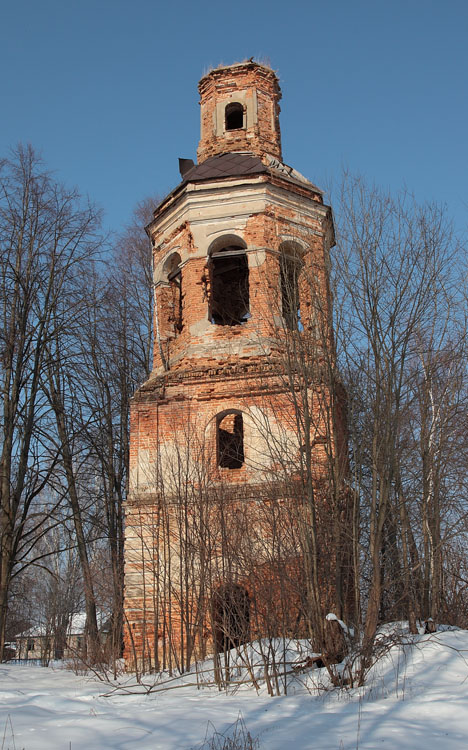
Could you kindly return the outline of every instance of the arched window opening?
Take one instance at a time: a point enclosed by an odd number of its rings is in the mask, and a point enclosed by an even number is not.
[[[165,267],[165,271],[167,275],[167,279],[170,285],[171,295],[171,301],[170,322],[173,324],[176,335],[182,331],[183,325],[183,303],[182,280],[182,274],[180,266],[181,260],[179,253],[173,253],[166,262]]]
[[[236,469],[240,468],[244,463],[245,458],[244,453],[244,436],[243,419],[241,413],[230,412],[222,416],[217,419],[217,463],[220,468]]]
[[[234,102],[227,105],[225,109],[225,130],[230,131],[244,128],[244,110],[243,105],[237,102]]]
[[[280,249],[280,278],[281,300],[282,315],[286,326],[289,330],[302,330],[300,303],[299,280],[303,265],[299,252],[292,247],[288,246]]]
[[[227,584],[217,589],[212,598],[214,634],[214,646],[217,653],[224,653],[249,641],[250,637],[250,601],[248,593],[242,586],[235,584]]]
[[[246,322],[250,318],[249,305],[249,273],[248,262],[244,247],[239,244],[226,244],[211,254],[209,265],[210,271],[210,301],[209,318],[212,323],[218,325],[240,325]]]

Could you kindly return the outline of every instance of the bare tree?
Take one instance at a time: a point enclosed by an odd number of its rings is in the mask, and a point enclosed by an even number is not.
[[[115,657],[120,657],[122,637],[123,577],[123,506],[128,478],[129,442],[129,406],[131,398],[137,386],[149,376],[152,364],[152,256],[150,243],[143,226],[150,220],[156,199],[149,199],[137,205],[131,222],[117,239],[110,251],[110,260],[88,278],[85,319],[80,332],[80,371],[79,399],[89,417],[82,421],[83,436],[95,474],[95,501],[101,506],[100,535],[107,540],[109,555],[113,595],[112,599],[111,630],[112,651]]]
[[[81,205],[79,194],[57,184],[45,170],[32,149],[19,147],[10,160],[3,161],[0,189],[0,219],[1,347],[2,409],[1,413],[2,449],[0,460],[0,498],[1,504],[0,527],[1,554],[0,575],[0,648],[4,641],[9,586],[18,548],[33,500],[44,487],[57,459],[49,440],[46,427],[47,409],[41,390],[41,380],[51,337],[56,332],[54,327],[66,325],[66,319],[54,320],[53,313],[64,291],[66,282],[85,260],[95,255],[99,242],[96,236],[99,215],[91,205]]]
[[[433,362],[439,342],[427,333],[443,326],[450,303],[450,315],[455,315],[451,270],[456,257],[457,245],[442,209],[432,205],[419,206],[406,194],[391,196],[374,187],[368,188],[363,181],[346,176],[338,201],[338,212],[341,218],[335,266],[336,299],[340,301],[340,324],[337,328],[341,371],[346,383],[350,413],[353,473],[361,503],[365,557],[361,572],[369,577],[365,603],[364,652],[370,654],[379,622],[388,606],[387,598],[391,587],[393,600],[404,606],[414,629],[416,614],[413,578],[419,567],[415,556],[416,542],[409,501],[406,491],[405,434],[408,405],[414,383],[414,364],[420,351],[421,335],[425,338]],[[435,455],[430,459],[433,469]]]

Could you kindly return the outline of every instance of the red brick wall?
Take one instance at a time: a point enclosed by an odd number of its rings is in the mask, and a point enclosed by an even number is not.
[[[201,138],[198,150],[198,159],[200,163],[214,155],[234,151],[250,151],[260,156],[267,153],[282,161],[279,119],[281,92],[276,74],[270,69],[255,63],[244,63],[224,68],[220,68],[213,70],[201,79],[199,86],[200,100],[202,107]],[[257,121],[244,129],[224,132],[218,136],[214,130],[214,111],[218,103],[230,103],[232,94],[243,91],[250,97],[255,93],[257,102]]]

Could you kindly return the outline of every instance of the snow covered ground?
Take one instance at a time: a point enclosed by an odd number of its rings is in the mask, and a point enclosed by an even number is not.
[[[261,750],[313,749],[320,750],[372,750],[390,748],[418,750],[462,750],[468,746],[468,631],[454,630],[414,638],[414,645],[392,647],[387,656],[374,667],[364,688],[340,692],[336,690],[311,695],[312,680],[318,678],[323,670],[314,670],[310,675],[292,679],[288,696],[270,698],[265,691],[243,686],[229,695],[212,688],[185,687],[149,694],[125,694],[93,677],[78,676],[69,670],[0,664],[0,750],[189,750],[202,746],[209,721],[220,732],[226,732],[241,714],[251,735],[259,739]],[[120,684],[129,686],[128,677],[122,677]]]

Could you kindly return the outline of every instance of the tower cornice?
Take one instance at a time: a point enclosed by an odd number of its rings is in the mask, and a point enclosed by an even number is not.
[[[309,204],[314,213],[328,214],[330,208],[323,203],[322,193],[318,188],[308,181],[301,183],[285,174],[269,171],[263,174],[238,177],[229,176],[192,182],[182,182],[156,207],[153,220],[147,225],[146,230],[150,238],[154,238],[155,234],[167,231],[168,226],[188,220],[191,209],[201,210],[212,205],[219,207],[229,194],[231,203],[245,203],[259,194],[275,196],[275,202],[286,204],[292,200],[297,206],[297,200],[300,200],[304,208]],[[205,220],[195,215],[189,218],[195,222]],[[246,214],[250,215],[250,211],[246,209]]]

